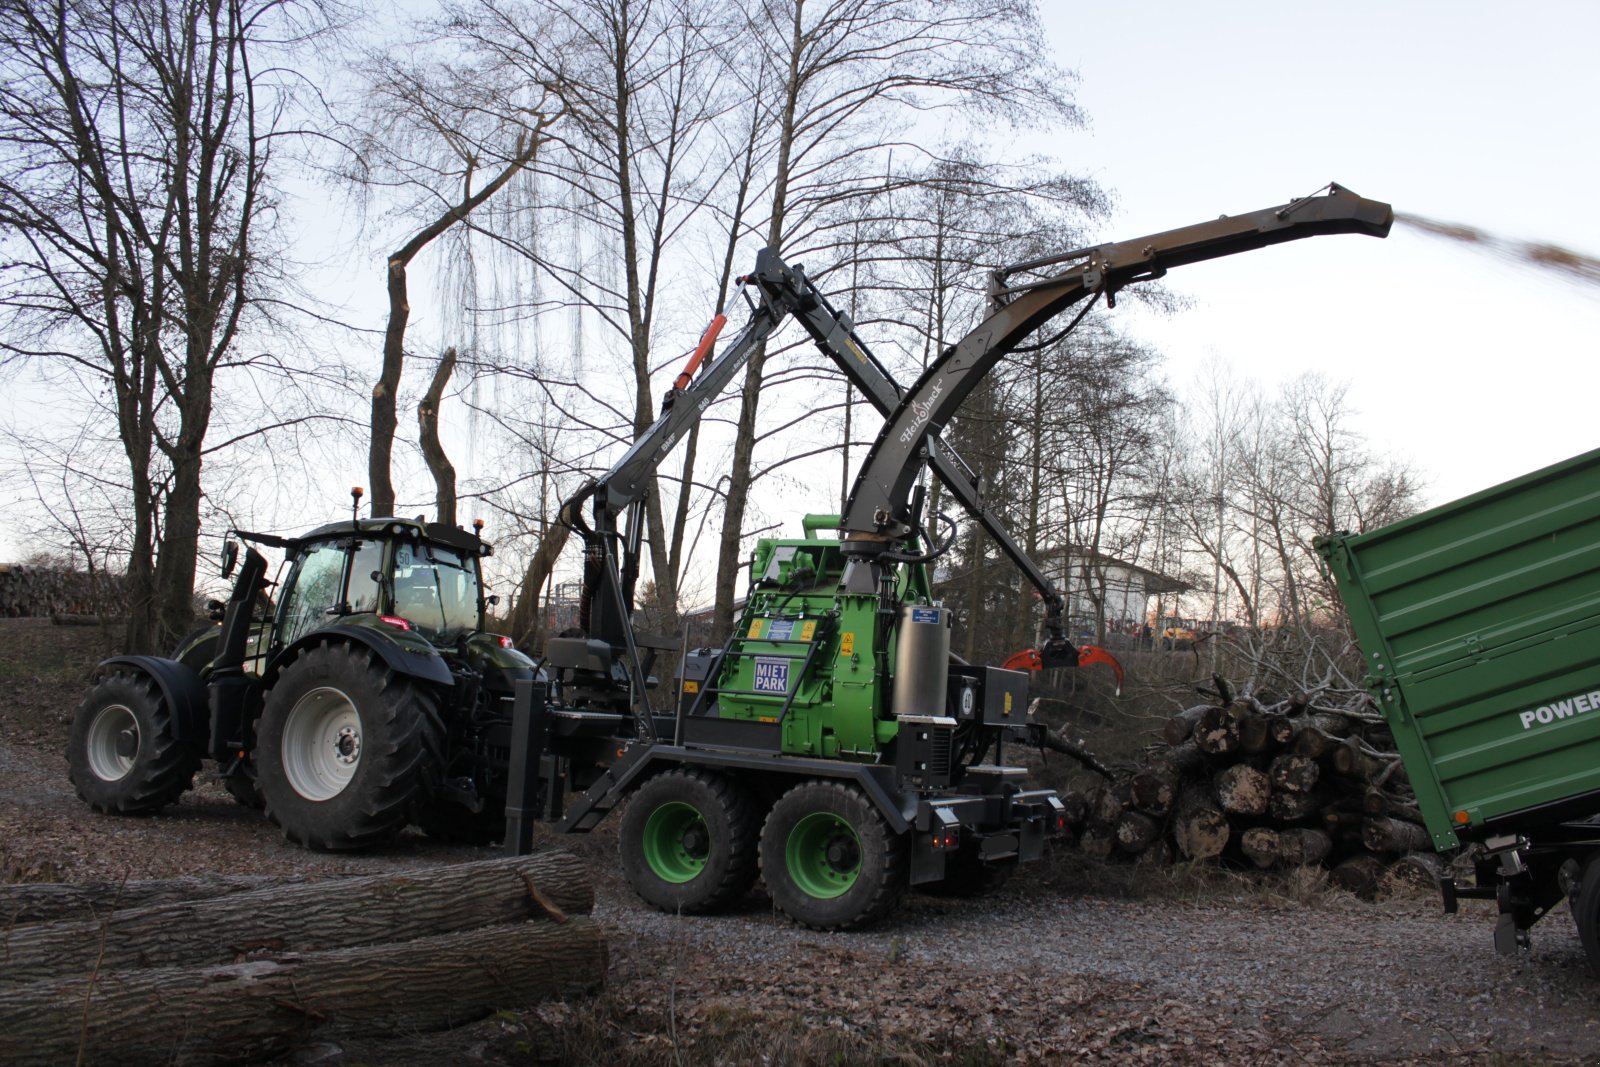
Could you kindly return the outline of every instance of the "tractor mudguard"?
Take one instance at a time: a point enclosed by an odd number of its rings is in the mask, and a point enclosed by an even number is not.
[[[454,686],[454,679],[442,657],[422,640],[416,639],[421,648],[412,647],[412,642],[402,642],[370,627],[346,625],[334,625],[319,629],[305,635],[275,657],[264,678],[267,688],[271,687],[284,666],[298,656],[300,652],[322,640],[333,640],[360,644],[378,654],[389,668],[398,673],[443,686]]]
[[[557,832],[588,831],[621,798],[656,771],[679,765],[726,772],[750,772],[767,778],[782,777],[845,780],[855,782],[896,834],[911,830],[916,809],[914,797],[908,810],[901,803],[906,799],[893,788],[893,768],[835,760],[808,758],[773,759],[771,755],[663,744],[646,744],[630,750],[584,793],[577,795],[563,820],[556,826]]]
[[[148,676],[156,683],[164,700],[173,713],[177,741],[205,743],[209,735],[209,714],[206,685],[197,670],[174,659],[148,655],[123,655],[105,659],[97,666],[97,676],[117,666],[130,667]]]

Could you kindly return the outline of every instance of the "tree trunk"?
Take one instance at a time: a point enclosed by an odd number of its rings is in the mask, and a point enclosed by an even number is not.
[[[0,885],[0,924],[8,928],[20,924],[95,919],[115,909],[130,909],[187,900],[197,900],[291,884],[297,880],[257,876],[233,877],[207,875],[175,879],[118,882],[58,883],[21,883]]]
[[[457,350],[452,346],[444,352],[426,393],[417,408],[420,443],[426,463],[434,479],[436,490],[436,522],[453,528],[457,523],[456,472],[447,455],[439,438],[438,421],[444,390],[453,372],[457,359]]]
[[[404,873],[277,886],[205,899],[114,910],[106,918],[19,926],[4,933],[5,982],[127,968],[218,965],[263,951],[273,957],[378,942],[396,942],[520,920],[545,913],[530,885],[563,913],[587,913],[593,907],[593,889],[582,862],[567,852],[546,852],[535,856],[487,861]]]
[[[1384,817],[1369,817],[1364,827],[1363,838],[1367,848],[1375,853],[1393,855],[1410,852],[1418,852],[1430,850],[1432,846],[1431,837],[1422,826],[1401,820]]]
[[[604,982],[606,954],[600,926],[585,916],[563,923],[525,922],[370,946],[277,955],[213,967],[98,970],[92,975],[36,981],[0,989],[0,1061],[15,1067],[44,1067],[75,1061],[136,1065],[230,1063],[265,1060],[311,1038],[444,1029],[555,995],[594,990]]]

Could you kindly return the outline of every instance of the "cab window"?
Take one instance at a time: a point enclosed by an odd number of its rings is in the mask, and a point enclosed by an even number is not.
[[[339,543],[330,542],[310,546],[300,558],[291,577],[292,587],[282,605],[278,639],[281,644],[288,645],[327,620],[327,616],[337,603],[347,554]]]

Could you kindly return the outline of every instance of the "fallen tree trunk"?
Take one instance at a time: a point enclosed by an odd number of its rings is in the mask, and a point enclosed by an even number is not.
[[[395,942],[544,916],[547,905],[564,914],[587,913],[593,907],[593,889],[583,863],[567,852],[548,852],[535,855],[408,871],[404,873],[282,885],[210,898],[111,911],[104,919],[17,926],[0,936],[1,988],[8,983],[132,967],[219,965],[262,953],[270,956],[380,942]]]
[[[297,954],[214,967],[104,971],[88,976],[37,981],[0,989],[0,1061],[15,1067],[43,1067],[75,1061],[138,1067],[145,1064],[215,1064],[257,1060],[283,1052],[294,1043],[355,1033],[426,1031],[450,1028],[500,1010],[523,1007],[546,997],[594,990],[603,983],[607,958],[600,928],[585,916],[561,923],[534,922],[488,927],[406,942]]]
[[[57,883],[25,883],[0,885],[0,925],[9,926],[26,923],[97,919],[114,910],[209,898],[291,884],[304,880],[261,876],[229,876],[207,875],[173,879],[71,884]]]

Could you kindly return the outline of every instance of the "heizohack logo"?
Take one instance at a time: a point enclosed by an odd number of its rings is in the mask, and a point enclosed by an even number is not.
[[[1600,690],[1579,693],[1572,696],[1520,712],[1519,717],[1524,731],[1536,725],[1543,725],[1600,709]]]

